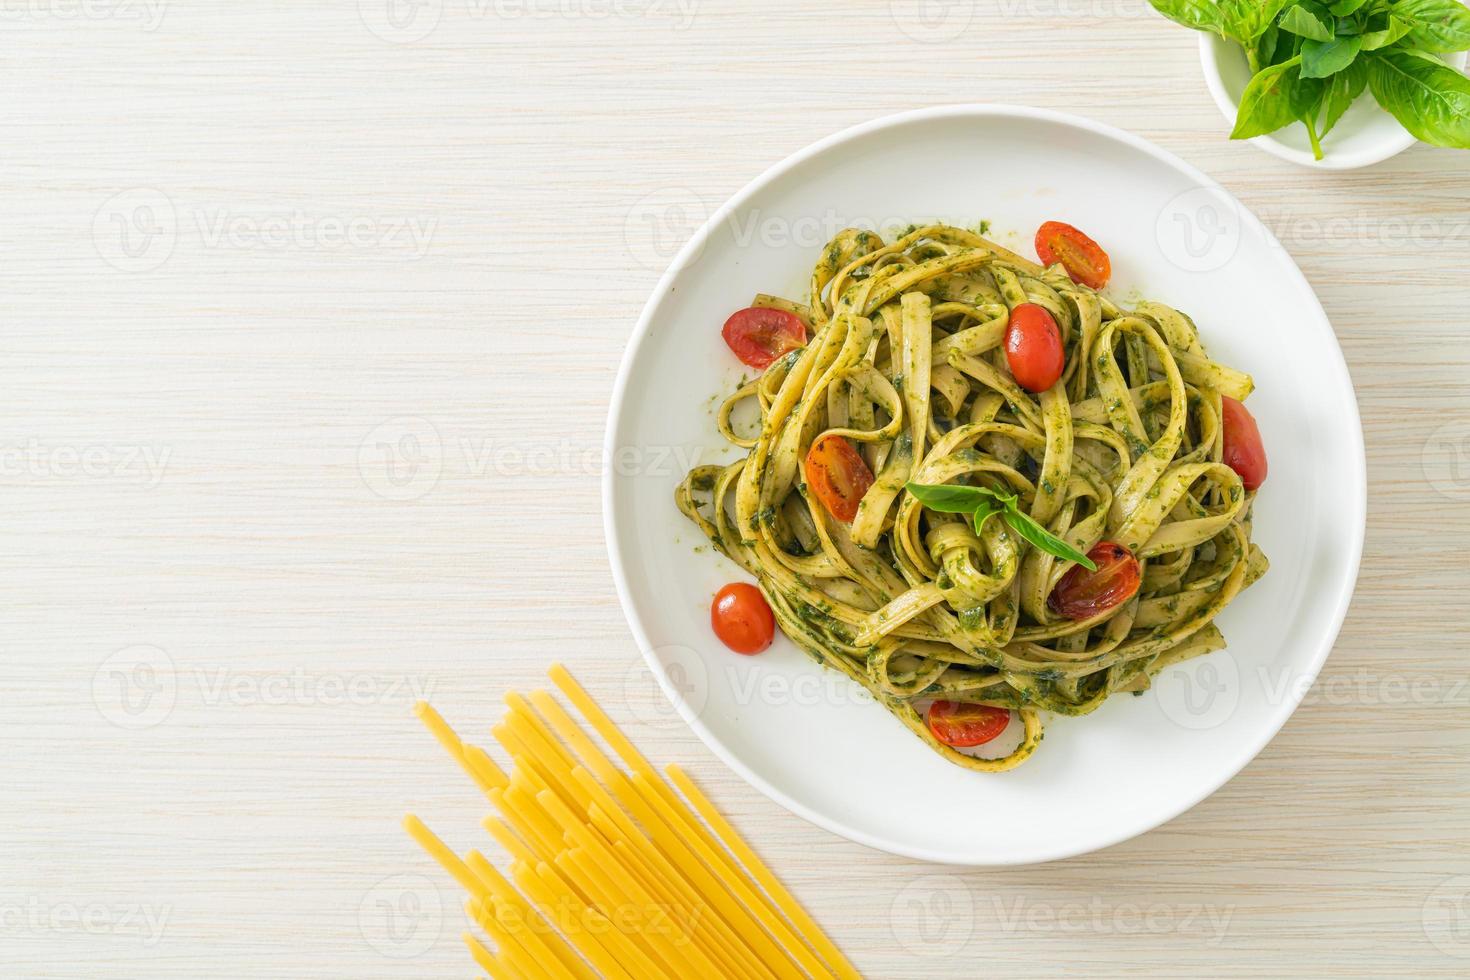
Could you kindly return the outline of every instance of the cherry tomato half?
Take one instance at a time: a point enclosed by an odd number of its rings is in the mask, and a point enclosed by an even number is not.
[[[1136,594],[1141,584],[1141,566],[1132,552],[1121,544],[1103,540],[1093,547],[1086,556],[1098,567],[1094,572],[1076,564],[1059,581],[1048,598],[1048,607],[1059,616],[1074,620],[1088,619],[1125,602]]]
[[[711,624],[715,633],[726,646],[738,653],[750,655],[763,651],[772,643],[775,630],[774,616],[767,601],[758,588],[747,583],[731,583],[718,591],[711,606]]]
[[[1102,289],[1110,279],[1111,269],[1109,256],[1095,241],[1073,226],[1058,221],[1049,221],[1040,225],[1035,238],[1036,252],[1044,264],[1049,266],[1060,261],[1072,280],[1095,289]]]
[[[1049,311],[1037,304],[1023,303],[1011,310],[1004,340],[1007,362],[1014,377],[1021,386],[1031,392],[1047,391],[1060,377],[1065,367],[1064,351],[1058,326]]]
[[[804,470],[808,487],[833,516],[844,522],[851,522],[856,515],[860,501],[874,481],[873,474],[862,457],[846,438],[836,435],[825,435],[813,443],[805,459]]]
[[[927,723],[930,730],[938,740],[951,747],[971,747],[990,742],[1004,731],[1010,720],[1010,710],[993,706],[942,700],[937,700],[931,704],[927,714]]]
[[[729,317],[723,326],[722,335],[727,344],[740,360],[751,367],[763,370],[780,357],[790,351],[804,346],[807,341],[806,327],[798,316],[784,310],[756,307],[751,307],[736,312]]]
[[[1246,490],[1255,490],[1263,483],[1267,475],[1267,460],[1257,423],[1247,408],[1240,402],[1227,396],[1222,396],[1223,462],[1230,467],[1239,475]]]

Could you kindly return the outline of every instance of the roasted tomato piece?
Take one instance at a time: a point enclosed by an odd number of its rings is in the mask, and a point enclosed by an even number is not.
[[[927,723],[930,730],[938,740],[949,746],[960,748],[977,746],[991,741],[1003,732],[1010,721],[1010,710],[993,706],[943,700],[935,700],[927,712]]]
[[[1064,352],[1059,329],[1051,313],[1038,304],[1024,303],[1017,306],[1011,311],[1004,339],[1004,344],[1008,365],[1018,384],[1030,392],[1041,392],[1051,388],[1061,376],[1065,365]]]
[[[1133,553],[1123,545],[1105,540],[1094,546],[1086,555],[1097,566],[1094,572],[1075,564],[1056,585],[1048,598],[1048,606],[1054,613],[1072,620],[1090,619],[1125,602],[1137,593],[1141,582],[1141,567]]]
[[[774,637],[775,623],[773,612],[759,589],[749,583],[732,583],[719,590],[711,606],[711,624],[715,633],[725,645],[735,652],[748,655],[759,653],[769,647]]]
[[[738,311],[729,317],[723,326],[722,335],[726,343],[742,362],[754,368],[763,370],[787,352],[805,346],[807,339],[805,324],[796,315],[783,310],[758,307],[752,307]]]
[[[843,522],[851,522],[856,515],[860,501],[874,481],[873,474],[862,457],[846,438],[836,435],[827,435],[815,440],[805,458],[804,469],[808,487],[832,515]]]
[[[1264,481],[1267,475],[1267,460],[1260,433],[1255,420],[1247,408],[1240,401],[1222,395],[1223,462],[1239,475],[1246,490],[1256,490]]]
[[[1050,265],[1060,262],[1072,280],[1095,289],[1102,289],[1112,276],[1109,256],[1094,240],[1070,224],[1050,220],[1041,225],[1035,237],[1035,248],[1043,264]]]

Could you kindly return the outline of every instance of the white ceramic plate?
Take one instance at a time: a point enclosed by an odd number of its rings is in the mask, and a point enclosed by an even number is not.
[[[1255,217],[1201,172],[1135,136],[1080,118],[1040,109],[961,105],[907,113],[855,127],[809,147],[762,175],[714,215],[679,254],[642,313],[617,379],[607,437],[605,523],[615,581],[633,632],[680,714],[720,758],[762,792],[815,824],[875,848],[930,861],[978,865],[1022,864],[1066,857],[1117,843],[1169,820],[1211,793],[1248,763],[1283,725],[1319,670],[1337,635],[1355,582],[1365,521],[1365,462],[1356,402],[1340,349],[1316,297],[1285,251]],[[880,227],[932,219],[968,226],[989,219],[994,237],[1028,255],[1033,229],[1052,217],[1075,223],[1108,248],[1114,265],[1113,297],[1150,297],[1190,312],[1213,356],[1254,374],[1258,389],[1249,402],[1264,435],[1271,472],[1257,502],[1254,536],[1273,562],[1269,573],[1218,618],[1230,648],[1168,671],[1141,697],[1116,697],[1089,717],[1049,721],[1044,742],[1031,760],[1008,774],[976,774],[945,763],[836,672],[823,671],[782,637],[760,657],[740,657],[726,650],[710,632],[708,606],[715,590],[744,573],[709,549],[673,505],[673,491],[685,463],[731,459],[716,430],[713,409],[742,373],[719,336],[724,318],[762,291],[803,299],[810,268],[830,232],[851,223]]]

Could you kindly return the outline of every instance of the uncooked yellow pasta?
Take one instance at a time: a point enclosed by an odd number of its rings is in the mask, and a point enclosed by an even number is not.
[[[652,980],[697,977],[780,980],[856,980],[860,975],[685,774],[671,769],[688,803],[665,782],[570,674],[556,665],[551,678],[591,728],[632,770],[621,770],[547,691],[506,695],[507,719],[491,730],[513,762],[507,773],[482,749],[464,742],[434,709],[422,703],[415,708],[425,725],[500,812],[483,826],[510,857],[508,877],[475,849],[461,857],[412,814],[404,820],[409,834],[468,891],[467,914],[484,935],[463,937],[473,960],[493,978]]]

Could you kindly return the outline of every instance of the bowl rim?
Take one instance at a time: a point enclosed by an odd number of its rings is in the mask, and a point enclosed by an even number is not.
[[[1306,682],[1293,685],[1260,735],[1249,743],[1242,743],[1205,790],[1159,811],[1126,830],[1100,840],[1038,847],[997,860],[911,846],[860,830],[815,811],[771,784],[731,751],[692,710],[660,662],[633,601],[615,517],[616,467],[603,466],[602,483],[603,528],[613,580],[624,616],[652,675],[681,718],[716,757],[754,788],[791,813],[838,836],[882,852],[936,864],[971,867],[1001,867],[1044,863],[1102,850],[1159,828],[1208,798],[1248,765],[1276,736],[1297,709],[1335,646],[1356,588],[1366,531],[1367,470],[1364,439],[1355,389],[1343,353],[1314,289],[1267,226],[1218,182],[1179,157],[1130,132],[1088,118],[1056,110],[1006,104],[967,103],[936,106],[890,114],[845,128],[797,151],[765,170],[719,207],[679,251],[656,284],[642,310],[619,365],[612,392],[603,448],[605,461],[616,458],[632,368],[649,337],[652,320],[680,273],[701,254],[708,236],[757,193],[790,170],[829,149],[879,131],[940,119],[1013,119],[1052,122],[1113,139],[1169,165],[1200,185],[1234,202],[1242,220],[1286,256],[1290,282],[1321,313],[1314,327],[1329,335],[1334,356],[1327,366],[1347,394],[1348,432],[1352,446],[1350,500],[1352,519],[1346,573],[1340,578],[1326,630],[1301,671]]]

